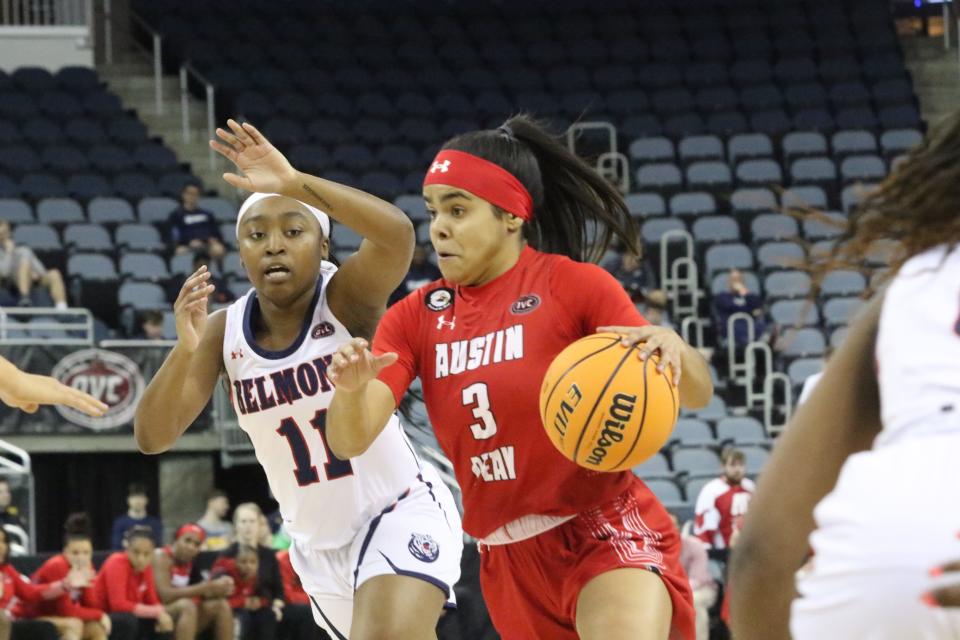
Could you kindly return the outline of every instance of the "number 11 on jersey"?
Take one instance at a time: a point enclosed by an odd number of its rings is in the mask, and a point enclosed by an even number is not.
[[[286,439],[290,448],[295,464],[294,474],[300,486],[306,486],[320,481],[317,467],[313,464],[310,450],[300,426],[291,416],[282,420],[277,432]],[[327,462],[324,463],[324,469],[327,480],[334,480],[353,474],[352,466],[349,460],[341,460],[334,455],[327,442],[326,435],[326,408],[317,411],[309,423],[319,434],[325,450]]]

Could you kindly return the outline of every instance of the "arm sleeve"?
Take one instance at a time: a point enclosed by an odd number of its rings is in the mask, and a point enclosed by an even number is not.
[[[639,312],[627,293],[618,281],[599,266],[588,263],[580,263],[570,260],[564,260],[554,267],[550,280],[551,294],[569,313],[579,337],[594,334],[599,326],[643,326],[649,324]]]
[[[55,600],[64,594],[62,583],[33,584],[24,576],[11,567],[8,573],[13,577],[14,591],[17,598],[26,602],[32,603],[36,603],[46,600]]]
[[[279,564],[272,552],[269,550],[264,555],[270,557],[270,584],[265,585],[268,589],[271,596],[271,600],[276,599],[285,600],[285,595],[284,586],[280,571]]]
[[[105,580],[107,609],[111,612],[132,612],[139,617],[136,608],[139,603],[128,598],[126,589],[130,567],[128,562],[112,562],[108,561],[101,570]]]
[[[419,366],[416,348],[409,338],[419,334],[415,312],[420,295],[412,294],[388,309],[380,321],[373,341],[372,350],[375,355],[391,352],[397,353],[399,357],[397,362],[381,371],[377,378],[389,386],[398,407],[410,384],[417,375]]]
[[[158,605],[162,604],[156,590],[155,579],[152,566],[148,566],[144,573],[144,581],[146,585],[146,589],[143,596],[143,603],[150,605]]]

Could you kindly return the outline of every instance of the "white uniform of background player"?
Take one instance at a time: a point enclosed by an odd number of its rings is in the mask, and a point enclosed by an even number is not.
[[[351,335],[328,308],[325,291],[337,268],[324,260],[309,317],[295,343],[283,352],[269,352],[255,345],[253,316],[260,312],[255,290],[251,291],[228,307],[222,353],[240,426],[249,435],[283,517],[284,526],[292,539],[290,560],[312,602],[315,620],[335,639],[349,638],[354,591],[365,581],[379,575],[400,574],[428,581],[446,592],[449,606],[455,606],[453,587],[459,578],[463,536],[455,501],[432,467],[418,459],[395,416],[365,453],[346,462],[334,458],[325,441],[325,414],[334,392],[324,375],[325,363]],[[329,236],[329,222],[324,214],[313,208],[325,235]],[[246,210],[261,198],[253,196],[246,201],[238,215],[238,224]]]
[[[921,599],[923,594],[952,580],[948,577],[931,577],[930,569],[960,558],[960,320],[960,248],[947,255],[942,246],[908,260],[889,286],[880,315],[876,351],[881,406],[882,428],[871,451],[852,455],[843,466],[835,489],[817,505],[814,514],[818,528],[809,539],[815,554],[811,571],[798,580],[800,596],[792,605],[791,632],[797,639],[910,640],[960,638],[960,611],[927,606]]]

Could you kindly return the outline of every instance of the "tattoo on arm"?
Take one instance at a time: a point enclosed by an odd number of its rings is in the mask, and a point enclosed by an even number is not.
[[[327,200],[325,199],[308,185],[303,183],[302,188],[322,205],[325,213],[331,213],[333,208]]]

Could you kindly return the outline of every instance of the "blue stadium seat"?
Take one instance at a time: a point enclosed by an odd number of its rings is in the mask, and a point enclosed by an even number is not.
[[[87,206],[87,215],[91,223],[108,224],[133,223],[136,219],[133,208],[128,201],[120,198],[108,197],[99,197],[90,201]]]
[[[16,226],[13,232],[13,238],[16,244],[23,245],[38,251],[60,251],[63,247],[59,236],[56,230],[51,226],[44,224],[21,224]]]
[[[97,224],[70,224],[65,227],[63,234],[63,243],[72,252],[98,252],[109,253],[114,250],[114,245],[109,233],[105,228]]]
[[[12,225],[27,224],[35,222],[33,210],[29,203],[18,198],[0,198],[0,219],[4,220]]]
[[[119,270],[122,277],[140,281],[161,282],[169,279],[170,275],[165,262],[162,257],[148,253],[127,253],[120,257]]]
[[[166,245],[162,240],[158,231],[153,225],[145,224],[122,224],[117,227],[115,235],[115,243],[121,249],[126,251],[159,253],[166,249]]]
[[[84,212],[80,203],[75,200],[67,198],[43,198],[37,205],[36,213],[39,222],[49,224],[60,224],[81,223],[86,221]]]
[[[168,220],[170,215],[180,204],[172,198],[166,197],[146,197],[139,200],[137,207],[138,218],[141,223],[154,224],[164,224]]]

